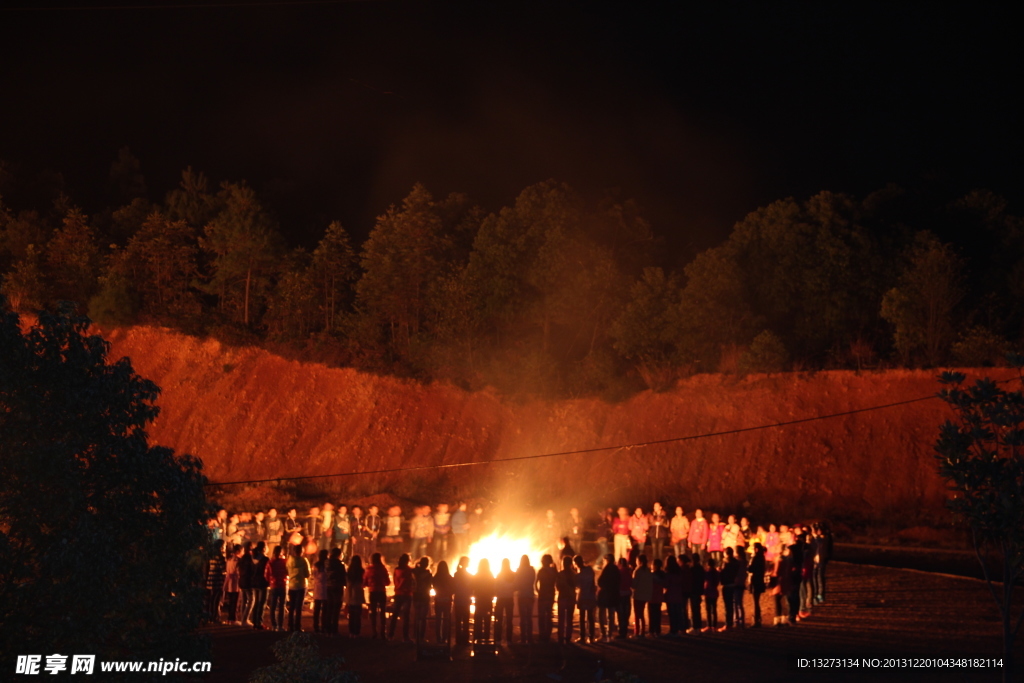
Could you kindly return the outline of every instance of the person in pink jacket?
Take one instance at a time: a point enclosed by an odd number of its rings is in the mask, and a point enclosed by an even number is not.
[[[637,555],[644,552],[644,548],[647,542],[648,532],[650,525],[649,518],[644,513],[641,507],[635,509],[634,515],[630,517],[629,522],[630,536]]]
[[[690,524],[688,539],[692,552],[700,554],[702,564],[706,560],[707,556],[707,546],[709,531],[709,526],[707,521],[704,517],[701,509],[695,509],[695,519]]]
[[[708,536],[707,549],[710,557],[715,560],[716,566],[721,566],[723,557],[723,545],[722,541],[725,524],[720,521],[720,517],[717,513],[713,513],[711,519],[708,531]]]

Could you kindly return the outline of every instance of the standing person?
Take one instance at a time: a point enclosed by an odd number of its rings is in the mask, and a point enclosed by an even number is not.
[[[433,585],[433,575],[429,572],[430,558],[424,555],[418,562],[412,571],[413,581],[413,608],[415,625],[414,638],[417,643],[425,642],[427,623],[431,606],[431,592]]]
[[[256,545],[252,558],[252,566],[251,583],[253,596],[251,609],[248,615],[248,623],[256,630],[264,630],[263,621],[263,614],[267,599],[267,592],[269,584],[266,578],[266,570],[269,560],[264,551],[266,543],[260,540]]]
[[[624,639],[628,638],[629,632],[629,625],[632,603],[632,579],[633,569],[630,561],[624,558],[619,560],[618,565],[620,576],[620,580],[618,602],[616,608],[616,614],[618,621],[618,639]]]
[[[239,625],[243,625],[247,620],[252,607],[253,599],[252,581],[253,575],[253,562],[250,550],[251,548],[249,541],[245,541],[242,546],[242,550],[238,560],[237,568],[238,576],[238,585],[241,596],[241,610],[237,622]]]
[[[803,527],[797,543],[800,547],[801,567],[800,576],[801,582],[799,594],[800,598],[800,608],[797,619],[805,619],[811,616],[814,593],[812,584],[813,580],[817,539],[809,533],[803,533]]]
[[[320,547],[323,521],[319,507],[311,507],[303,523],[302,530],[305,537],[306,544],[313,543],[317,545],[317,551]]]
[[[457,507],[451,518],[451,530],[455,556],[460,558],[468,552],[469,517],[467,511],[467,504],[464,502],[460,502]]]
[[[223,600],[225,579],[227,564],[224,554],[224,541],[219,539],[215,540],[207,564],[205,602],[205,610],[207,619],[212,623],[220,624],[220,605]]]
[[[648,532],[651,542],[653,559],[664,559],[664,548],[666,543],[670,537],[670,522],[667,514],[660,502],[655,502],[649,520],[649,528]]]
[[[604,642],[610,642],[612,634],[615,630],[615,622],[619,598],[620,580],[620,573],[616,560],[612,557],[605,557],[606,562],[598,579],[598,590],[597,599],[601,636]]]
[[[432,581],[434,592],[435,636],[437,644],[447,644],[451,642],[452,620],[452,609],[455,589],[454,580],[446,560],[441,560],[437,565]]]
[[[688,553],[689,549],[688,537],[690,529],[690,520],[685,516],[683,507],[675,507],[675,513],[670,522],[670,538],[675,556],[679,558]]]
[[[702,509],[695,509],[695,519],[690,523],[689,529],[688,540],[691,553],[699,554],[699,559],[695,561],[695,566],[702,565],[707,556],[707,552],[706,548],[709,534],[709,526],[707,520],[704,520]]]
[[[720,517],[717,513],[713,513],[711,517],[711,522],[708,529],[707,551],[711,559],[715,559],[716,567],[721,566],[723,555],[722,535],[724,531],[725,524],[720,521]]]
[[[289,546],[279,545],[273,549],[271,558],[267,564],[264,574],[268,584],[269,606],[271,625],[272,630],[276,632],[284,631],[285,627],[284,616],[284,606],[286,601],[288,573],[286,560],[284,556],[284,551]]]
[[[779,563],[779,577],[781,592],[787,603],[787,616],[789,625],[795,625],[798,619],[799,607],[800,573],[802,556],[797,555],[798,546],[788,545],[783,547]]]
[[[430,514],[430,506],[418,506],[414,511],[414,516],[410,523],[410,541],[411,545],[410,552],[411,557],[421,557],[425,555],[431,542],[434,531],[434,524],[433,519]]]
[[[370,555],[366,553],[366,549],[364,544],[365,540],[363,530],[365,522],[362,506],[354,505],[351,510],[350,516],[351,552],[350,556],[359,555],[362,557],[369,557]]]
[[[401,618],[403,623],[403,640],[409,643],[410,612],[414,589],[414,581],[410,564],[410,556],[404,552],[398,559],[398,564],[394,572],[394,599],[391,616],[388,627],[388,639],[394,640],[398,618]]]
[[[725,629],[733,629],[735,606],[735,588],[736,580],[739,570],[739,563],[735,556],[735,546],[726,545],[724,551],[725,556],[720,574],[721,589],[725,612]]]
[[[627,558],[631,562],[635,562],[635,558],[638,554],[643,553],[647,542],[649,527],[650,523],[648,518],[640,507],[637,507],[634,512],[629,521],[631,548],[631,552]]]
[[[275,508],[271,508],[268,512],[267,517],[265,522],[267,547],[269,556],[273,558],[274,549],[279,546],[284,542],[284,524],[282,519],[278,516],[278,512]]]
[[[795,542],[795,538],[793,533],[789,526],[785,525],[780,525],[779,530],[779,542],[783,548],[784,547],[792,546]]]
[[[456,645],[468,645],[470,641],[470,621],[473,590],[473,577],[468,571],[469,557],[461,556],[453,580],[453,599]]]
[[[321,529],[319,529],[319,538],[316,543],[318,550],[327,550],[329,554],[332,549],[342,546],[338,541],[338,530],[335,524],[337,518],[334,511],[334,506],[329,503],[325,503],[323,512],[321,512]]]
[[[267,535],[266,523],[265,521],[266,517],[263,511],[256,511],[254,518],[254,542],[257,543],[266,541]]]
[[[737,551],[743,556],[739,558],[743,563],[748,563],[750,558],[749,555],[753,540],[754,532],[750,525],[747,517],[742,517],[739,524],[740,527]]]
[[[237,533],[239,534],[242,544],[248,543],[250,548],[256,541],[256,535],[255,524],[253,520],[253,516],[251,512],[243,512],[239,514],[240,520],[237,526]]]
[[[597,589],[595,575],[593,568],[586,564],[581,556],[577,554],[573,561],[578,570],[576,578],[578,590],[577,599],[577,606],[579,611],[580,635],[579,643],[590,643],[597,642],[595,627],[595,614],[597,607]]]
[[[225,538],[230,548],[241,546],[243,542],[243,533],[239,530],[240,518],[239,514],[232,514],[228,519],[225,526]]]
[[[384,536],[381,540],[382,545],[383,557],[386,558],[388,563],[394,562],[401,551],[403,542],[402,533],[403,521],[401,507],[395,504],[388,509],[387,516],[384,522]]]
[[[701,632],[705,630],[702,626],[702,604],[704,595],[705,571],[701,561],[701,554],[696,552],[691,556],[692,562],[690,567],[691,575],[691,589],[689,595],[691,614],[691,628],[689,632]]]
[[[555,588],[557,592],[557,626],[558,632],[557,641],[561,646],[572,642],[573,620],[576,603],[577,578],[572,557],[562,557],[562,569],[556,573],[555,582]],[[541,572],[555,567],[544,566]],[[543,639],[544,632],[543,627],[541,633]],[[544,556],[550,560],[550,556]]]
[[[505,557],[502,561],[500,570],[496,578],[495,585],[496,606],[495,611],[495,643],[500,643],[503,637],[507,643],[511,645],[513,632],[513,613],[515,582],[515,574],[511,568],[510,561]]]
[[[350,562],[345,581],[346,609],[349,626],[349,634],[354,637],[361,635],[361,629],[362,615],[365,602],[365,580],[366,572],[363,567],[361,555],[355,555]],[[337,612],[334,613],[333,633],[337,633]]]
[[[327,566],[329,551],[325,549],[319,551],[318,558],[312,567],[313,597],[313,633],[326,632],[327,612]]]
[[[664,599],[666,583],[666,577],[661,560],[654,560],[652,574],[652,588],[651,599],[648,604],[648,613],[649,631],[652,637],[661,637],[661,631],[662,603]],[[675,562],[675,555],[671,556],[673,562]]]
[[[353,528],[352,518],[349,513],[347,506],[343,505],[339,505],[337,512],[334,517],[333,526],[333,536],[332,547],[339,547],[342,551],[341,558],[345,563],[351,558],[352,554]]]
[[[826,573],[827,565],[831,558],[833,550],[833,540],[831,530],[827,522],[821,522],[814,525],[813,529],[816,539],[813,578],[813,588],[815,604],[821,604],[825,602],[826,594]]]
[[[677,637],[681,631],[685,630],[682,615],[685,609],[685,597],[689,592],[689,586],[685,585],[687,578],[683,573],[679,562],[673,555],[666,559],[664,575],[665,592],[664,596],[668,611],[669,625],[668,636]],[[680,559],[685,560],[686,555]]]
[[[364,551],[360,556],[364,558],[371,558],[378,550],[378,538],[382,529],[382,520],[379,514],[379,507],[375,505],[371,505],[368,509],[368,513],[364,521],[362,533],[363,537],[363,547]]]
[[[572,556],[582,553],[582,548],[584,529],[584,521],[577,507],[574,507],[570,509],[566,524],[565,532],[568,539],[569,547],[569,553]]]
[[[753,545],[753,555],[747,568],[747,572],[749,576],[749,583],[754,607],[753,622],[754,627],[760,627],[762,623],[761,612],[761,597],[766,588],[765,577],[767,570],[764,545],[756,541]]]
[[[489,561],[485,558],[479,561],[478,568],[472,583],[475,608],[474,613],[474,639],[477,644],[487,644],[490,640],[490,635],[493,605],[496,589],[495,580],[490,568]]]
[[[298,518],[296,509],[291,507],[288,511],[286,516],[283,521],[284,533],[282,543],[289,545],[302,545],[302,540],[303,524]],[[284,554],[290,556],[290,548],[286,546]]]
[[[724,554],[726,549],[730,547],[734,549],[734,557],[738,549],[740,538],[740,528],[734,515],[729,515],[727,521],[722,530],[722,549]]]
[[[385,637],[385,612],[387,600],[386,588],[392,584],[387,568],[384,564],[381,553],[377,552],[372,555],[370,565],[364,574],[364,583],[369,592],[369,613],[372,638]]]
[[[697,581],[692,564],[692,556],[683,554],[678,560],[679,571],[682,579],[681,584],[683,592],[683,598],[680,608],[680,632],[694,633],[693,623],[688,615],[688,606],[693,607],[692,595]],[[696,606],[699,617],[702,590],[698,590]]]
[[[745,627],[745,610],[744,593],[746,588],[747,578],[747,556],[745,552],[736,552],[736,560],[738,569],[736,575],[734,585],[734,618],[735,624],[739,627]]]
[[[345,566],[341,559],[341,548],[335,547],[330,550],[326,570],[326,615],[324,632],[337,635],[341,607],[348,582]],[[350,614],[350,633],[352,633],[352,623]],[[359,589],[361,594],[362,587],[360,582]],[[361,582],[361,564],[360,566],[360,580]],[[358,634],[358,624],[355,632]]]
[[[229,535],[227,529],[229,521],[228,511],[225,509],[221,509],[217,511],[216,520],[214,525],[218,531],[217,539],[223,540],[227,543]],[[229,549],[234,546],[227,546]]]
[[[303,549],[301,545],[294,545],[292,549],[292,555],[288,558],[286,566],[288,578],[288,631],[295,632],[302,630],[301,618],[303,605],[308,579],[310,575],[310,567],[308,561],[303,555]]]
[[[706,619],[707,624],[702,631],[714,631],[719,630],[717,616],[720,581],[720,576],[716,562],[713,558],[709,558],[706,564],[704,586],[704,592]]]
[[[618,510],[618,515],[613,521],[611,530],[614,537],[614,552],[612,560],[613,563],[624,557],[628,558],[631,549],[630,520],[628,509],[621,506]]]
[[[608,507],[604,511],[599,513],[597,517],[597,536],[596,541],[598,548],[598,556],[600,563],[604,559],[611,550],[608,542],[612,542],[615,534],[613,529],[617,516],[612,508]],[[581,555],[581,550],[576,552]]]
[[[551,555],[546,554],[541,557],[541,568],[537,571],[535,584],[537,592],[537,605],[539,642],[550,642],[552,625],[552,612],[555,601],[557,576],[558,572]],[[575,585],[572,596],[575,602]]]
[[[451,516],[448,505],[443,503],[437,505],[435,513],[433,517],[433,554],[436,559],[447,559],[449,555],[449,546],[452,529],[451,520]]]
[[[653,575],[649,567],[646,555],[641,554],[638,559],[638,565],[633,574],[632,587],[633,594],[634,636],[638,638],[647,637],[647,607],[653,596]]]
[[[534,605],[536,600],[535,587],[537,580],[537,573],[530,563],[529,557],[524,554],[515,573],[516,605],[519,619],[520,643],[528,644],[533,642],[533,617]]]

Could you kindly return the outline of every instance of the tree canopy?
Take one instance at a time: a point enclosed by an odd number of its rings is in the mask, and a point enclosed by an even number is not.
[[[65,305],[58,313],[42,313],[32,326],[11,312],[0,315],[0,505],[0,623],[0,649],[6,662],[19,653],[93,653],[111,659],[203,658],[203,644],[193,635],[201,616],[203,553],[208,537],[202,524],[208,515],[200,460],[148,443],[145,426],[156,417],[157,386],[135,374],[128,358],[108,363],[106,341],[87,333],[89,321]]]
[[[485,209],[460,192],[437,196],[419,182],[368,226],[348,226],[325,217],[315,226],[280,225],[267,196],[241,181],[215,184],[189,166],[161,203],[152,202],[137,159],[123,149],[111,169],[113,205],[86,211],[76,205],[55,176],[50,204],[11,205],[0,197],[0,288],[14,309],[30,313],[68,299],[89,306],[90,316],[104,324],[160,324],[234,343],[269,343],[279,353],[373,371],[516,393],[622,396],[639,389],[669,387],[676,379],[697,372],[752,372],[785,370],[1002,364],[1006,350],[1024,338],[1024,222],[1001,197],[988,191],[952,192],[889,185],[862,198],[833,192],[769,202],[738,220],[725,240],[685,254],[665,252],[657,228],[687,236],[688,226],[650,226],[634,202],[609,194],[587,197],[554,178],[525,187],[508,205]]]

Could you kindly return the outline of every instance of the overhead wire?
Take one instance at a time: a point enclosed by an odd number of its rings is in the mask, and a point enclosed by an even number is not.
[[[932,395],[823,415],[819,415],[760,425],[661,439],[630,443],[501,458],[451,463],[397,467],[324,474],[206,483],[211,487],[284,482],[418,471],[448,469],[505,463],[591,453],[621,449],[630,450],[637,448],[723,436],[783,427],[891,408],[940,398],[938,394]]]

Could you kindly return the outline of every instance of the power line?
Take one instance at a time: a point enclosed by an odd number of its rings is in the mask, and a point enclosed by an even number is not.
[[[912,399],[835,413],[748,427],[649,441],[557,452],[510,457],[506,458],[434,465],[424,465],[326,474],[224,482],[208,482],[207,486],[224,486],[320,479],[390,473],[445,469],[521,461],[598,452],[612,450],[629,450],[636,448],[708,438],[789,426],[896,407],[941,398],[936,394]]]

